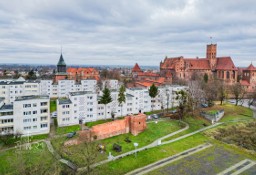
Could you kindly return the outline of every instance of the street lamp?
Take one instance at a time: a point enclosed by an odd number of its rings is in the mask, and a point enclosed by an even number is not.
[[[138,143],[134,143],[135,151],[135,157],[137,157],[137,153],[136,148],[137,148],[139,144]]]

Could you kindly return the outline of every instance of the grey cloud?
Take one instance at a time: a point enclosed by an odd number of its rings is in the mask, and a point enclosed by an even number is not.
[[[238,0],[234,1],[230,0],[223,1],[219,0],[214,1],[206,0],[177,0],[173,1],[165,0],[160,1],[148,0],[144,0],[130,1],[126,0],[114,1],[102,1],[98,0],[92,1],[76,0],[78,1],[60,0],[56,0],[52,1],[48,0],[19,0],[13,1],[0,2],[0,43],[2,47],[0,49],[0,63],[13,62],[42,63],[42,58],[45,63],[54,64],[58,61],[60,50],[60,46],[63,45],[64,57],[67,63],[96,64],[121,64],[132,65],[137,62],[143,65],[159,65],[159,62],[166,56],[205,57],[205,45],[210,42],[209,36],[213,37],[212,41],[218,43],[218,56],[232,56],[236,65],[241,66],[246,66],[255,59],[256,17],[255,2],[252,0]]]

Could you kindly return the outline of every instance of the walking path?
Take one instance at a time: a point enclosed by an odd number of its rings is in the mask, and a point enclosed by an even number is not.
[[[255,165],[256,165],[256,162],[248,159],[244,159],[246,160],[241,161],[225,170],[217,174],[218,175],[237,175],[247,170],[248,169],[249,169]]]
[[[153,163],[141,168],[139,168],[133,171],[126,174],[127,175],[142,175],[159,168],[171,163],[178,160],[189,156],[203,150],[212,146],[212,144],[206,143],[193,148],[189,149],[177,154],[161,160]]]
[[[173,133],[167,135],[158,139],[152,143],[148,145],[138,149],[134,150],[131,151],[117,156],[113,156],[112,159],[108,159],[97,163],[93,165],[92,166],[92,167],[96,167],[100,165],[104,164],[117,159],[122,158],[129,155],[134,154],[139,151],[145,150],[151,148],[161,145],[172,143],[177,141],[188,137],[194,135],[198,133],[217,126],[222,124],[224,123],[217,123],[213,125],[206,127],[191,133],[185,135],[171,140],[170,141],[160,142],[164,139],[170,137],[188,129],[189,127],[187,123],[183,122],[185,125],[186,123],[186,127]],[[81,167],[83,168],[78,168],[78,171],[82,171],[86,169],[86,167]]]

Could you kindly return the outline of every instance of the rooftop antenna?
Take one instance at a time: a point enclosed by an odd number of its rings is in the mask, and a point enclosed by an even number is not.
[[[61,46],[61,56],[62,54],[62,44]]]
[[[212,45],[212,36],[210,36],[210,39]]]

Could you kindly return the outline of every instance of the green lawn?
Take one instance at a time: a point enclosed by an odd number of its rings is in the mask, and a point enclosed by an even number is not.
[[[185,126],[180,126],[178,121],[174,120],[168,120],[164,121],[160,121],[157,123],[153,122],[149,123],[147,123],[147,129],[143,132],[138,135],[139,136],[134,136],[130,133],[112,137],[104,140],[100,141],[103,145],[106,145],[106,150],[107,152],[111,151],[113,155],[117,155],[121,153],[119,153],[112,151],[112,146],[115,142],[116,143],[122,146],[122,153],[127,152],[134,149],[134,147],[133,143],[135,143],[135,142],[139,144],[138,148],[145,146],[151,143],[157,139],[180,129]],[[128,137],[131,141],[131,143],[128,143],[123,140]]]
[[[98,161],[102,160],[107,158],[109,151],[112,151],[112,155],[116,155],[124,153],[130,151],[134,149],[134,147],[133,143],[135,142],[139,143],[139,147],[142,147],[151,143],[158,138],[159,138],[173,132],[178,130],[182,128],[180,126],[178,121],[170,120],[166,121],[159,121],[157,124],[153,122],[147,124],[147,129],[143,132],[136,136],[134,136],[131,134],[125,134],[102,140],[96,142],[106,146],[106,153],[99,157]],[[63,148],[63,144],[67,139],[64,137],[60,137],[62,138],[57,138],[51,141],[54,147],[57,151],[60,151],[60,154],[64,157],[70,160],[80,166],[83,166],[83,163],[74,156],[72,154],[68,155],[63,152],[62,153]],[[118,153],[112,150],[112,146],[115,142],[122,146],[122,152]],[[81,145],[75,145],[77,146],[72,146],[67,149],[69,149],[71,153],[81,147]],[[126,137],[130,137],[128,138],[132,141],[131,143],[127,143],[124,141]]]
[[[138,152],[136,157],[132,155],[123,158],[100,166],[96,168],[99,174],[110,175],[121,175],[129,172],[135,169],[145,166],[154,162],[173,155],[188,149],[199,145],[205,143],[208,139],[204,136],[201,134],[197,134],[195,135],[190,137],[173,143],[161,146],[156,147],[146,150],[142,152]]]
[[[189,124],[189,129],[186,130],[180,133],[173,136],[167,138],[162,141],[164,141],[173,140],[171,139],[177,138],[179,137],[190,133],[205,127],[204,125],[208,126],[211,124],[208,121],[201,117],[192,117],[188,116],[190,117],[185,117],[185,119],[183,121]]]
[[[50,111],[51,113],[57,110],[57,108],[56,99],[51,99],[50,102]]]
[[[250,109],[242,106],[237,106],[230,104],[225,104],[223,105],[216,105],[210,108],[207,108],[207,110],[215,110],[224,109],[225,113],[224,117],[219,121],[221,122],[226,122],[236,120],[245,120],[252,119],[253,113],[254,112]]]
[[[226,122],[240,120],[251,120],[253,115],[253,114],[252,110],[241,106],[237,106],[229,104],[224,104],[226,105],[216,105],[212,107],[205,109],[205,111],[216,111],[222,109],[224,109],[225,113],[224,117],[219,121],[221,122]],[[185,117],[184,121],[189,124],[190,128],[187,130],[176,135],[165,139],[164,141],[172,140],[173,139],[189,133],[195,131],[204,127],[203,124],[211,125],[210,124],[206,119],[205,119],[201,117]],[[231,125],[232,123],[230,124],[224,124],[225,126],[227,125]],[[220,127],[222,126],[217,126]]]
[[[80,125],[73,125],[71,126],[57,127],[56,134],[60,135],[70,133],[68,132],[79,131],[80,129]]]
[[[28,150],[24,148],[21,150],[17,149],[13,149],[8,151],[2,152],[0,152],[0,174],[52,174],[60,172],[61,166],[53,157],[48,151],[46,146],[43,142],[39,144],[33,144],[31,148],[33,149],[29,150]]]
[[[112,119],[107,119],[105,120],[99,120],[91,122],[86,122],[85,125],[91,128],[91,127],[96,125],[101,124],[112,121]]]

